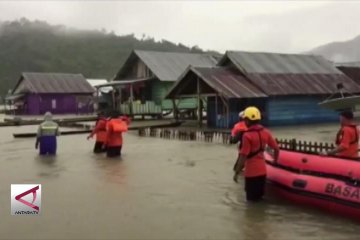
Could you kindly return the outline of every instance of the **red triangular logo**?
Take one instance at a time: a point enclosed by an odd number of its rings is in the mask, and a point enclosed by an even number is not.
[[[39,211],[39,207],[33,204],[35,202],[36,198],[37,194],[36,196],[36,191],[39,190],[39,186],[37,186],[33,188],[20,194],[16,196],[15,195],[15,199],[28,206],[38,211]],[[22,197],[26,196],[27,195],[31,193],[33,193],[33,201],[31,203],[22,199]]]

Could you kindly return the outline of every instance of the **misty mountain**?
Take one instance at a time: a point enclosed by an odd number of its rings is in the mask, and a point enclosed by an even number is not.
[[[18,21],[4,22],[0,22],[0,95],[4,95],[15,83],[22,72],[30,71],[37,72],[55,72],[82,73],[87,78],[104,78],[111,79],[116,73],[127,57],[133,49],[164,51],[187,52],[203,52],[198,46],[190,47],[180,44],[176,44],[166,40],[156,41],[153,38],[144,36],[142,39],[137,39],[133,34],[122,36],[117,36],[112,32],[108,32],[104,29],[99,31],[96,30],[90,31],[74,29],[60,25],[51,25],[43,21],[30,21],[23,18]]]
[[[335,42],[323,45],[316,48],[308,52],[315,54],[321,55],[330,60],[336,62],[355,62],[360,61],[360,35],[351,40],[340,42]]]

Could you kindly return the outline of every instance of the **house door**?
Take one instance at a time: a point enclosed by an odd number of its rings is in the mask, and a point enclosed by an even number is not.
[[[57,108],[57,104],[56,99],[52,99],[51,102],[51,109],[54,110]]]

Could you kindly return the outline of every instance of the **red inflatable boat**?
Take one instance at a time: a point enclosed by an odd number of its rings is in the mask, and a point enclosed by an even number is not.
[[[330,213],[340,214],[360,221],[360,161],[330,157],[325,157],[312,154],[283,150],[281,150],[278,163],[274,164],[271,155],[265,152],[265,156],[267,161],[267,177],[270,191],[283,198],[299,204],[304,204],[323,209]]]

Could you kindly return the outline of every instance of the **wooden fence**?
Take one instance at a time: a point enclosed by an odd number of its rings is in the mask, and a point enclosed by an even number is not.
[[[167,139],[172,139],[188,141],[200,141],[217,143],[228,144],[230,143],[230,133],[226,132],[221,132],[191,129],[191,130],[187,129],[165,128],[143,128],[138,130],[139,136],[156,137]]]
[[[187,141],[199,141],[215,143],[222,144],[230,144],[230,132],[226,131],[201,130],[191,129],[167,128],[139,128],[138,131],[139,136],[156,137],[166,139],[173,139]],[[324,151],[328,151],[334,148],[334,144],[319,142],[300,141],[295,139],[276,139],[277,143],[278,143],[280,148],[284,150],[288,150],[304,152],[312,152],[316,153]]]
[[[288,150],[306,152],[317,152],[328,151],[335,148],[335,146],[336,145],[322,142],[300,141],[299,141],[295,139],[276,139],[276,140],[279,145],[281,149]]]

